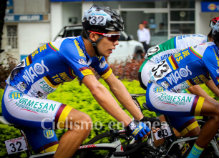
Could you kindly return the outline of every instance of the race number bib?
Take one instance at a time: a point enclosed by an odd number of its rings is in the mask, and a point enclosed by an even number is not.
[[[92,25],[99,25],[104,26],[106,23],[106,18],[104,16],[100,16],[96,15],[95,16],[91,16],[90,23]]]
[[[157,140],[167,137],[171,136],[172,134],[171,130],[168,124],[164,124],[166,125],[162,125],[160,130],[157,131],[154,135],[156,140]]]
[[[156,81],[163,78],[164,77],[172,71],[167,62],[165,61],[167,60],[164,60],[162,61],[158,64],[154,66],[151,70],[151,72],[152,80]]]
[[[24,137],[18,137],[18,138],[7,140],[5,142],[6,147],[8,154],[13,154],[19,152],[21,152],[27,150],[27,145],[25,140]]]

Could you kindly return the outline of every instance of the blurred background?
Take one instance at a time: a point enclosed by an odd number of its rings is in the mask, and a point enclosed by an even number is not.
[[[0,35],[2,34],[1,46],[0,49],[7,53],[9,53],[19,60],[25,57],[39,46],[47,42],[51,42],[64,26],[80,24],[83,13],[87,9],[93,4],[108,6],[120,12],[125,22],[125,32],[131,35],[137,41],[137,34],[138,24],[143,21],[147,21],[147,25],[150,30],[151,36],[151,40],[150,45],[156,45],[172,37],[180,34],[201,33],[207,35],[210,29],[209,24],[210,19],[219,15],[219,4],[218,0],[213,1],[201,0],[126,0],[78,0],[7,0],[6,10],[4,20],[3,31],[0,30]]]

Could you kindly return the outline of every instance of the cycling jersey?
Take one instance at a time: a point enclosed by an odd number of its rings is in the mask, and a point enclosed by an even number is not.
[[[14,68],[6,81],[7,83],[4,94],[2,104],[2,112],[7,121],[22,126],[28,127],[25,132],[32,147],[35,151],[43,152],[54,151],[58,148],[58,140],[54,131],[49,129],[54,129],[58,124],[60,128],[64,128],[64,124],[65,120],[72,109],[72,107],[61,103],[46,99],[47,95],[55,90],[60,83],[71,81],[77,77],[81,81],[86,75],[93,75],[93,71],[89,68],[91,67],[104,79],[108,78],[112,72],[112,71],[106,62],[104,57],[90,57],[86,51],[83,41],[81,36],[74,38],[65,38],[56,40],[56,41],[45,44],[26,57],[23,61]]]
[[[149,74],[149,68],[154,66],[155,63],[159,63],[160,61],[164,60],[173,54],[177,53],[178,52],[182,49],[184,49],[188,47],[197,45],[203,43],[207,42],[207,36],[199,34],[189,34],[187,35],[182,35],[174,37],[167,41],[156,46],[152,47],[149,49],[147,54],[146,59],[141,66],[139,70],[139,80],[142,87],[142,88],[146,89],[149,79],[150,81]]]
[[[105,60],[104,57],[90,57],[86,51],[84,46],[83,41],[81,36],[75,38],[67,38],[56,40],[58,41],[48,43],[40,47],[19,64],[12,72],[10,76],[7,81],[8,84],[14,87],[20,91],[31,96],[43,98],[46,98],[47,95],[55,90],[59,84],[68,81],[70,81],[76,77],[82,80],[84,76],[89,75],[93,73],[89,66],[93,67],[97,72],[100,75],[104,78],[107,78],[112,72]]]

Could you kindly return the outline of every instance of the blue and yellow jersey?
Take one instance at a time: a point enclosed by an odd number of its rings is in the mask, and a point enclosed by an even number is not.
[[[106,79],[112,72],[112,71],[106,62],[104,57],[90,57],[86,51],[83,41],[81,36],[74,38],[67,38],[59,39],[53,42],[48,43],[40,47],[31,54],[29,55],[17,65],[10,75],[6,82],[10,85],[16,88],[26,94],[37,97],[45,98],[48,94],[52,92],[56,89],[58,85],[64,82],[70,81],[77,77],[81,80],[88,75],[94,75],[90,67],[93,67],[96,72],[103,78]]]
[[[211,78],[215,83],[217,86],[218,84],[217,78],[219,77],[219,54],[217,46],[212,42],[208,42],[203,44],[190,47],[179,52],[171,56],[157,64],[151,70],[151,81],[155,82],[167,89],[170,90],[175,90],[184,89],[189,87],[193,85],[200,84],[205,82]],[[177,85],[179,85],[182,87],[177,87]],[[180,84],[183,83],[185,84]]]

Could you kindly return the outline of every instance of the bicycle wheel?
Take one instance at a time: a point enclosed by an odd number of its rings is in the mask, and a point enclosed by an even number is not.
[[[103,148],[90,148],[83,151],[77,151],[80,152],[79,157],[80,158],[88,158],[86,157],[93,158],[110,158],[112,155],[114,151],[115,153],[115,149],[105,148],[104,150],[104,146]],[[114,141],[112,137],[112,133],[108,131],[106,132],[105,132],[96,136],[90,140],[90,141],[85,144],[86,145],[92,144],[105,143],[113,143]],[[118,137],[120,137],[119,135]],[[123,137],[122,135],[121,137]]]

